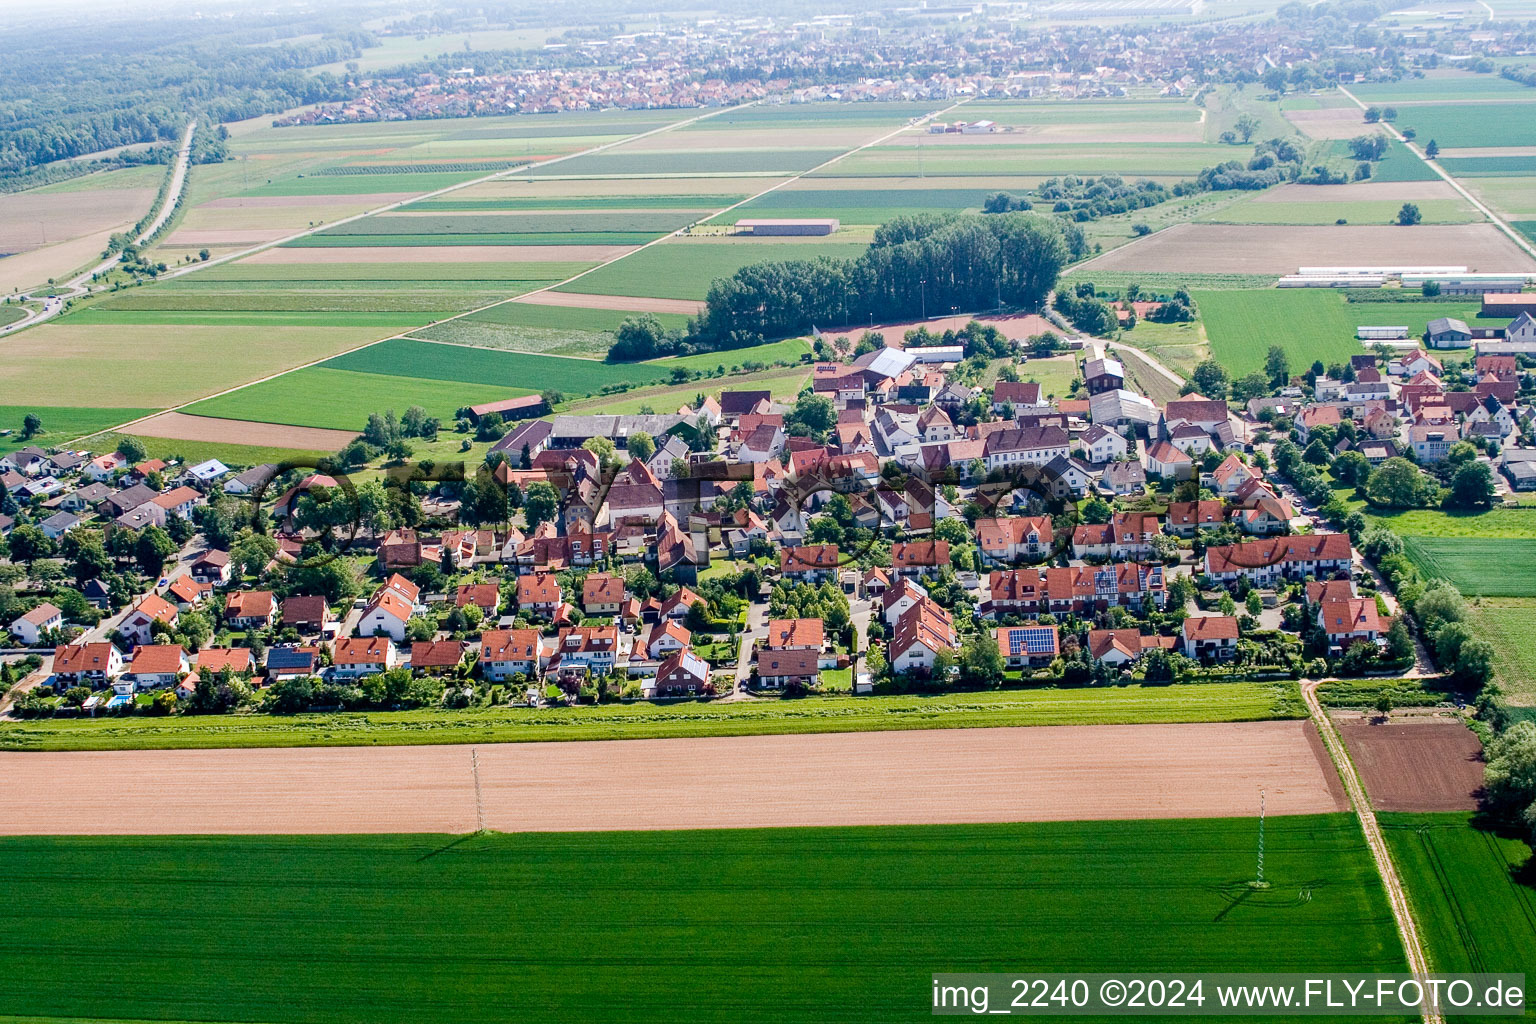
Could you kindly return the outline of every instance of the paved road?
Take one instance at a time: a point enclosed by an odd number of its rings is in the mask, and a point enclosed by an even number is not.
[[[1419,937],[1403,884],[1398,876],[1367,795],[1338,732],[1316,698],[1317,681],[1303,681],[1301,688],[1302,696],[1336,767],[1357,815],[1389,901],[1411,972],[1422,978],[1429,973],[1428,961]],[[1425,1007],[1421,1015],[1427,1024],[1443,1024],[1443,1018],[1436,1008]]]

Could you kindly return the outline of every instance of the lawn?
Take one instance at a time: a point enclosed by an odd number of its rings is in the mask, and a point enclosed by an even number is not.
[[[665,832],[283,837],[29,837],[0,839],[13,897],[0,929],[12,968],[0,1013],[56,1020],[135,1019],[385,1024],[422,1021],[675,1022],[930,1020],[930,976],[935,970],[1148,971],[1403,971],[1403,956],[1369,855],[1352,816],[1270,818],[1265,833],[1266,892],[1249,890],[1257,823],[1247,819]],[[112,971],[79,950],[111,950]],[[110,865],[111,885],[105,885],[83,865]]]
[[[1522,873],[1532,853],[1526,843],[1477,828],[1467,813],[1413,814],[1391,813],[1378,816],[1384,835],[1408,891],[1433,970],[1444,972],[1528,972],[1536,959],[1536,896],[1529,868]],[[1508,1019],[1460,1017],[1456,1019]]]
[[[1532,642],[1533,625],[1536,621],[1536,598],[1482,598],[1474,600],[1472,621],[1476,635],[1491,642],[1495,649],[1495,674],[1512,703],[1519,705],[1536,705],[1536,643]]]
[[[190,405],[186,413],[239,420],[361,431],[370,413],[394,409],[398,414],[415,404],[451,426],[457,408],[534,393],[529,389],[468,382],[363,372],[331,368],[329,364],[301,369]]]
[[[651,738],[1043,725],[1243,721],[1306,716],[1294,682],[1216,683],[1140,688],[1014,690],[934,696],[877,696],[728,703],[635,704],[543,709],[500,708],[462,711],[430,710],[311,715],[45,720],[0,723],[0,748],[40,750],[374,745]]]
[[[1536,145],[1536,102],[1494,102],[1484,103],[1435,104],[1400,106],[1396,125],[1399,129],[1412,128],[1417,131],[1417,140],[1435,140],[1442,149],[1470,147],[1510,147]]]
[[[594,394],[610,384],[658,382],[670,378],[670,371],[646,363],[622,364],[449,345],[408,339],[391,339],[325,362],[328,369],[480,385],[494,384],[504,388],[541,390],[552,389],[572,395]]]
[[[17,405],[0,405],[0,429],[8,429],[12,433],[0,438],[0,454],[4,454],[32,444],[48,447],[57,445],[151,413],[157,410],[144,408],[93,408]],[[21,437],[24,417],[29,413],[36,414],[42,422],[43,432],[31,439]]]
[[[24,306],[7,304],[0,305],[0,326],[5,326],[25,318],[29,312]]]
[[[1346,296],[1329,289],[1270,289],[1255,290],[1199,291],[1194,293],[1214,356],[1236,377],[1262,368],[1270,345],[1278,345],[1286,351],[1293,372],[1301,373],[1316,359],[1328,364],[1348,361],[1349,357],[1368,351],[1355,336],[1358,326],[1370,324],[1407,325],[1410,336],[1421,335],[1428,320],[1446,316],[1476,321],[1480,305],[1474,298],[1465,302],[1348,302]]]
[[[556,290],[582,293],[703,300],[714,279],[730,276],[743,266],[768,261],[813,259],[822,256],[850,259],[862,254],[868,246],[846,242],[787,242],[742,239],[728,242],[680,241],[653,246],[604,266]]]
[[[1435,537],[1410,536],[1403,537],[1407,554],[1426,576],[1448,579],[1466,596],[1536,598],[1536,540]],[[1531,525],[1536,528],[1535,516]]]

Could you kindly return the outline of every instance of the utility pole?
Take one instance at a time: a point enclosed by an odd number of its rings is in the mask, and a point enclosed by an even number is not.
[[[1268,883],[1264,880],[1264,838],[1265,816],[1265,793],[1261,787],[1261,802],[1259,824],[1256,879],[1252,887],[1262,889],[1268,887]]]

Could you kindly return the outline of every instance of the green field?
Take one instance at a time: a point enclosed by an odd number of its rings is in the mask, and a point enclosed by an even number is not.
[[[1236,204],[1198,218],[1200,222],[1238,224],[1313,225],[1330,225],[1342,218],[1352,225],[1395,223],[1402,202],[1394,200],[1370,200],[1335,202],[1267,202],[1250,200]],[[1468,203],[1454,199],[1417,201],[1424,224],[1463,224],[1483,219]]]
[[[308,837],[33,837],[0,839],[13,897],[0,931],[13,972],[0,994],[0,1013],[59,1021],[118,1019],[388,1024],[419,1021],[677,1022],[930,1020],[930,976],[935,970],[1148,971],[1402,971],[1404,959],[1369,855],[1352,816],[1272,817],[1265,827],[1265,872],[1273,887],[1256,896],[1243,882],[1252,875],[1255,822],[1247,819],[665,832]],[[106,886],[88,865],[111,865]]]
[[[1420,158],[1399,141],[1392,140],[1383,159],[1373,164],[1372,180],[1386,182],[1422,181],[1437,180],[1439,176]]]
[[[284,243],[282,248],[334,248],[474,246],[631,245],[642,245],[657,238],[661,233],[637,232],[573,232],[514,233],[485,233],[335,234],[312,234]]]
[[[399,413],[416,404],[451,426],[457,408],[534,393],[532,389],[332,368],[326,364],[301,369],[190,405],[184,411],[190,414],[241,420],[356,431],[361,432],[370,413],[393,409]]]
[[[1273,289],[1194,292],[1214,355],[1236,377],[1262,368],[1269,345],[1279,345],[1286,351],[1293,372],[1301,373],[1316,359],[1330,365],[1369,350],[1355,337],[1357,326],[1371,324],[1407,325],[1410,336],[1421,335],[1428,320],[1443,316],[1456,317],[1484,325],[1476,316],[1481,304],[1473,298],[1466,302],[1347,302],[1347,297],[1331,289]]]
[[[542,234],[639,232],[649,234],[663,234],[685,225],[710,211],[694,208],[680,211],[642,212],[627,211],[528,213],[500,214],[491,213],[471,214],[446,213],[439,215],[409,213],[383,214],[351,221],[325,230],[324,235],[377,235]]]
[[[1503,597],[1536,597],[1536,540],[1404,536],[1406,553],[1426,576],[1448,579],[1466,596]],[[1532,516],[1532,526],[1536,528],[1536,516]]]
[[[1523,842],[1475,827],[1466,813],[1416,814],[1391,813],[1378,816],[1382,831],[1409,894],[1433,970],[1444,972],[1528,972],[1536,959],[1536,891],[1529,867],[1531,849]],[[1460,1020],[1500,1020],[1508,1017],[1456,1018]]]
[[[494,384],[504,389],[558,390],[570,395],[592,394],[611,384],[657,382],[668,378],[670,372],[644,363],[619,364],[433,343],[408,339],[391,339],[332,359],[321,365],[328,369],[484,386]]]
[[[1400,106],[1396,125],[1399,129],[1412,128],[1417,132],[1416,140],[1425,143],[1432,139],[1443,149],[1469,147],[1510,147],[1536,145],[1536,102],[1491,102]]]
[[[505,212],[547,210],[571,211],[614,210],[683,210],[699,212],[700,208],[711,210],[729,206],[746,198],[746,194],[714,195],[684,194],[671,195],[596,196],[588,197],[519,197],[433,199],[410,203],[406,208],[410,211],[457,212]]]
[[[33,405],[0,405],[0,429],[8,429],[12,433],[0,438],[0,454],[5,454],[31,444],[47,447],[55,446],[120,423],[124,423],[156,411],[148,408],[85,408]],[[29,440],[22,440],[23,420],[28,413],[34,413],[40,418],[44,432]]]
[[[409,332],[409,336],[416,339],[511,352],[542,354],[597,360],[604,359],[615,338],[611,332],[563,328],[547,328],[500,324],[463,317]]]
[[[1536,174],[1536,155],[1511,155],[1507,156],[1445,157],[1438,159],[1444,169],[1456,176],[1486,176],[1495,177],[1514,176],[1521,177]]]
[[[666,369],[683,368],[698,371],[711,371],[721,366],[728,368],[750,362],[758,362],[768,365],[781,362],[798,363],[813,350],[805,339],[793,338],[748,347],[662,358],[646,364]]]
[[[683,131],[729,129],[735,127],[751,129],[823,125],[833,127],[895,126],[905,120],[938,110],[948,104],[919,102],[825,103],[778,105],[761,104],[725,110],[710,118],[685,127]]]
[[[454,314],[452,309],[412,312],[385,312],[274,310],[188,310],[164,309],[123,310],[92,306],[64,318],[68,323],[86,326],[141,325],[219,326],[224,325],[306,327],[374,327],[397,333]]]
[[[846,242],[788,242],[743,239],[729,242],[682,241],[656,245],[602,267],[567,285],[559,286],[556,290],[584,293],[703,300],[714,279],[730,276],[743,266],[765,261],[813,259],[820,256],[854,258],[865,252],[866,245]]]
[[[386,189],[391,192],[432,192],[479,178],[492,172],[487,171],[454,173],[432,172],[389,175],[386,180],[374,175],[314,175],[278,178],[268,183],[241,190],[232,190],[246,196],[342,196],[375,193]]]
[[[1533,626],[1536,622],[1536,598],[1481,598],[1474,601],[1472,621],[1476,635],[1490,641],[1495,647],[1495,674],[1512,703],[1525,706],[1536,705],[1536,643],[1532,642]]]
[[[134,436],[144,447],[149,458],[167,459],[176,458],[193,465],[214,457],[232,467],[246,467],[286,461],[295,461],[302,465],[310,465],[315,460],[335,453],[305,449],[283,448],[183,440],[133,435],[126,436]],[[91,437],[91,447],[102,451],[113,450],[124,435],[116,432],[109,432]]]
[[[54,750],[419,744],[685,737],[1010,726],[1235,721],[1306,717],[1295,683],[1273,683],[1215,683],[1143,688],[1131,686],[1084,690],[1020,690],[931,696],[819,697],[815,699],[726,703],[633,704],[541,709],[501,708],[459,711],[431,710],[311,715],[180,716],[168,718],[38,720],[0,723],[0,749]]]
[[[166,282],[155,291],[174,291],[195,285],[203,287],[279,283],[293,287],[364,281],[376,288],[388,285],[409,285],[444,290],[459,288],[480,289],[491,285],[501,287],[508,283],[562,280],[592,267],[592,263],[563,261],[511,262],[397,263],[346,263],[270,264],[241,261],[201,270],[186,281]]]
[[[1231,156],[1229,148],[1199,143],[1099,143],[1083,144],[1049,143],[1023,145],[1000,142],[994,145],[949,145],[937,142],[928,144],[878,146],[865,149],[816,173],[825,177],[920,177],[924,175],[965,176],[1086,174],[1096,176],[1112,172],[1128,175],[1192,177],[1205,167],[1217,164]]]
[[[897,216],[939,211],[977,209],[997,189],[918,188],[894,189],[781,189],[758,198],[719,219],[719,223],[735,223],[739,220],[766,217],[835,218],[847,224],[879,224]]]
[[[1410,78],[1399,81],[1353,85],[1349,87],[1350,91],[1364,102],[1382,101],[1398,103],[1415,100],[1462,100],[1489,97],[1517,97],[1530,94],[1530,88],[1496,75],[1481,75],[1469,73],[1449,73],[1432,77]]]
[[[469,315],[465,320],[513,326],[555,328],[599,332],[614,332],[627,318],[640,315],[655,316],[665,327],[682,329],[686,327],[688,316],[680,314],[657,313],[645,314],[634,311],[580,308],[538,304],[531,302],[507,302]]]
[[[793,173],[809,170],[841,154],[845,149],[799,149],[786,147],[777,149],[703,150],[680,150],[672,152],[614,150],[575,157],[550,166],[548,173],[536,167],[529,172],[531,179],[552,175],[576,177],[612,176],[661,176],[673,174]]]

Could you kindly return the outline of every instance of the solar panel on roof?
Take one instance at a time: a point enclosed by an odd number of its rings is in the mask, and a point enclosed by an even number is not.
[[[1017,656],[1023,651],[1025,644],[1025,638],[1021,630],[1009,630],[1008,638],[1009,642],[1009,652],[1010,656]]]
[[[1026,628],[1022,632],[1029,653],[1035,654],[1048,653],[1054,650],[1055,644],[1055,638],[1054,631],[1048,628]]]

